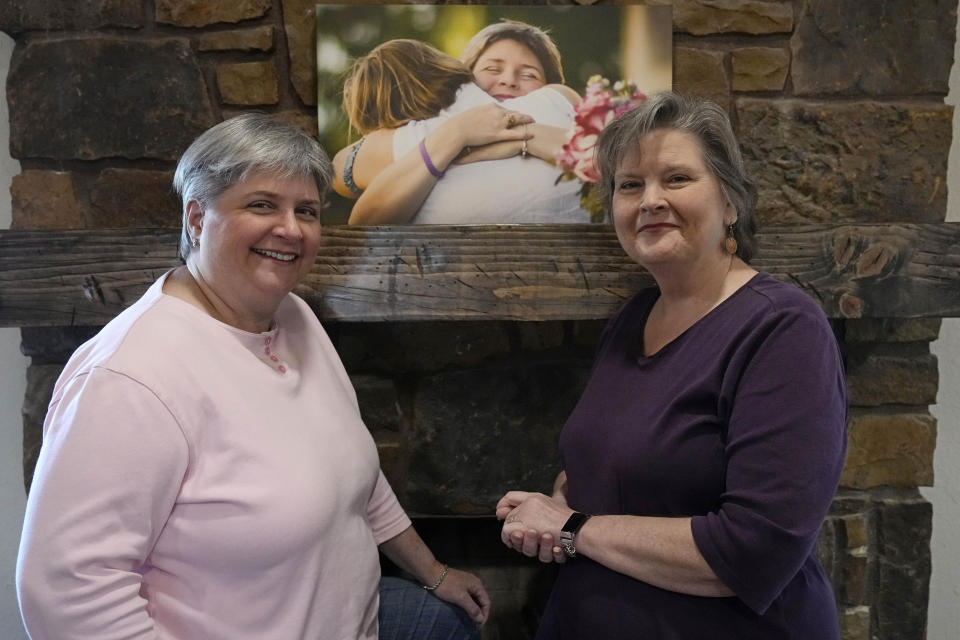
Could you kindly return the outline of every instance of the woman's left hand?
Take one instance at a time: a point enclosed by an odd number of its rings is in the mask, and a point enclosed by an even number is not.
[[[490,610],[490,599],[480,579],[476,575],[450,567],[443,582],[432,592],[438,597],[446,601],[459,606],[465,611],[478,626],[482,626],[487,620]]]
[[[556,162],[556,155],[567,141],[568,131],[562,128],[534,123],[528,127],[532,135],[528,142],[528,151],[531,155],[552,164]]]
[[[463,152],[454,162],[454,164],[468,164],[483,161],[504,159],[516,156],[520,154],[522,147],[522,141],[509,140],[484,145],[476,147],[466,147]]]
[[[556,164],[555,156],[566,142],[567,130],[556,127],[531,123],[523,127],[527,140],[527,152],[531,157],[540,159],[551,164]],[[496,160],[522,155],[523,140],[507,140],[474,147],[466,147],[454,163],[459,164],[466,164],[479,161]]]
[[[497,518],[505,520],[500,537],[505,545],[530,557],[536,557],[542,562],[564,562],[567,557],[558,545],[560,530],[573,511],[563,503],[543,494],[518,491],[510,491],[498,502],[496,510]]]

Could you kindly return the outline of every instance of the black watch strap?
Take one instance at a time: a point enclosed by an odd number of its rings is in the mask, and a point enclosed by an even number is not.
[[[563,526],[560,532],[560,544],[566,555],[570,558],[576,558],[576,549],[575,542],[577,533],[583,525],[591,516],[580,512],[574,512]]]

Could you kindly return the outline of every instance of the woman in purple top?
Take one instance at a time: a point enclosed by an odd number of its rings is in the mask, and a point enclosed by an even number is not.
[[[563,467],[551,496],[512,490],[497,505],[504,543],[526,555],[562,565],[538,632],[537,638],[780,639],[837,640],[839,633],[834,595],[816,555],[817,535],[837,486],[845,455],[846,394],[841,359],[830,326],[818,306],[804,293],[748,266],[754,249],[754,188],[747,175],[727,114],[713,103],[666,92],[608,125],[597,144],[602,190],[623,249],[654,276],[657,286],[636,295],[612,318],[602,338],[592,376],[559,439]]]

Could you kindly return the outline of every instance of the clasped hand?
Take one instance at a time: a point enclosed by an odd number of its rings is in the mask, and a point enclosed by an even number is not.
[[[505,109],[497,104],[487,104],[480,106],[474,107],[450,119],[457,122],[466,145],[476,146],[508,140],[522,140],[530,137],[523,125],[533,124],[534,120],[531,116],[518,112]]]
[[[496,511],[497,518],[504,521],[501,538],[505,545],[529,557],[536,557],[543,563],[555,562],[560,563],[566,561],[566,556],[559,544],[560,530],[573,512],[562,500],[537,493],[518,491],[511,491],[504,495],[497,504]]]

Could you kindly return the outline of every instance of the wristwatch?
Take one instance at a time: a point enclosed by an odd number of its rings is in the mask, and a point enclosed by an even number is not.
[[[560,532],[560,544],[568,558],[576,558],[576,553],[575,541],[577,533],[583,525],[591,516],[583,513],[574,512],[563,526]]]

